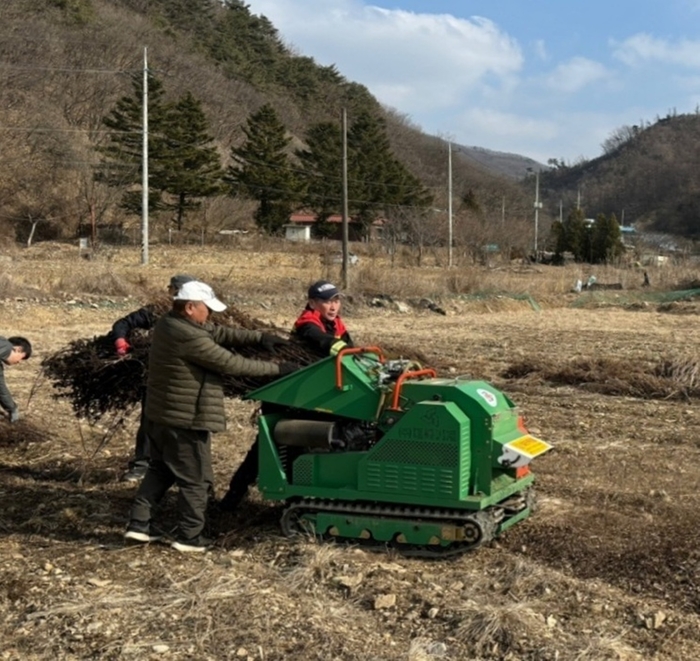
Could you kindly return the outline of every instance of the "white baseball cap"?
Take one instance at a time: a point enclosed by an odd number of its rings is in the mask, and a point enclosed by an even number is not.
[[[225,310],[227,306],[217,298],[212,288],[208,285],[200,281],[193,280],[185,283],[181,286],[177,294],[174,296],[174,300],[197,301],[204,302],[209,309],[215,312],[221,312]]]

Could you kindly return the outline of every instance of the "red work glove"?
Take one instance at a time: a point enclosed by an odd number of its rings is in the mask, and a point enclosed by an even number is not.
[[[120,356],[124,356],[130,351],[131,347],[127,340],[123,338],[119,338],[114,342],[116,353]]]

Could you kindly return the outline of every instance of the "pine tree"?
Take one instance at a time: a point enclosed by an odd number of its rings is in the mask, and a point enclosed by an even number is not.
[[[149,177],[149,212],[172,208],[177,210],[177,227],[181,229],[185,211],[196,207],[200,201],[196,199],[220,193],[222,172],[219,157],[207,132],[207,123],[199,101],[188,93],[175,103],[165,103],[162,82],[148,73],[148,155]],[[143,85],[141,76],[134,76],[133,95],[120,98],[114,109],[103,120],[104,125],[114,131],[108,144],[100,150],[104,157],[95,177],[111,186],[125,189],[120,206],[132,213],[140,215],[142,206],[143,118]],[[164,195],[175,196],[175,202],[165,202]]]
[[[414,175],[393,155],[383,122],[369,113],[360,113],[348,131],[348,209],[351,217],[362,224],[365,230],[381,213],[388,214],[392,207],[410,206],[417,207],[417,212],[431,204],[431,196]],[[304,167],[306,183],[306,199],[309,206],[316,211],[321,219],[340,210],[342,195],[342,134],[339,126],[333,123],[327,122],[314,125],[309,129],[306,149],[297,151],[297,155]]]
[[[591,260],[594,263],[607,263],[613,261],[623,253],[624,249],[621,239],[621,233],[616,218],[614,214],[607,218],[604,214],[600,214],[597,218],[592,229],[592,236],[591,241],[592,245]]]
[[[575,209],[569,215],[565,223],[566,244],[568,249],[574,256],[574,258],[577,262],[588,261],[589,249],[589,231],[584,219],[584,212],[580,209]]]
[[[280,234],[284,225],[288,222],[290,215],[299,196],[299,184],[289,161],[288,147],[291,140],[271,104],[265,104],[248,118],[247,123],[243,130],[247,140],[242,146],[232,148],[231,153],[234,163],[228,168],[227,179],[232,196],[243,195],[258,201],[259,205],[255,213],[255,220],[259,227],[273,234]]]
[[[586,222],[582,210],[577,209],[572,211],[564,222],[555,221],[552,226],[551,234],[555,244],[555,250],[558,261],[562,260],[564,252],[570,251],[577,262],[600,263],[606,263],[612,261],[624,252],[619,226],[614,214],[610,217],[600,214],[592,224]]]
[[[95,175],[96,179],[110,186],[125,189],[120,206],[131,213],[140,214],[142,206],[142,194],[140,190],[142,185],[143,143],[143,81],[141,75],[134,75],[132,83],[133,91],[132,96],[124,96],[118,100],[114,109],[102,120],[104,125],[113,132],[107,145],[98,149],[103,154],[103,160]],[[161,159],[163,143],[161,137],[166,116],[166,108],[162,83],[149,73],[148,78],[148,107],[149,137],[148,141],[149,165]],[[157,194],[149,195],[149,212],[162,208],[159,183],[151,174],[149,169],[149,190],[154,188]]]
[[[176,222],[178,230],[182,229],[185,210],[197,208],[200,203],[200,198],[208,197],[222,192],[222,179],[224,175],[217,150],[211,145],[212,139],[207,130],[207,122],[200,102],[188,91],[179,101],[167,107],[162,139],[163,158],[156,163],[155,179],[159,182],[164,192],[174,197],[176,201],[168,206],[176,209]]]
[[[425,207],[431,203],[431,197],[420,183],[393,154],[383,120],[367,112],[360,114],[353,123],[348,133],[348,157],[349,195],[351,215],[366,227],[381,213],[385,213],[390,206],[408,206]]]
[[[313,125],[309,128],[306,139],[307,148],[295,151],[302,167],[304,185],[303,188],[303,199],[305,206],[314,211],[318,218],[318,232],[323,235],[325,222],[329,216],[340,212],[342,204],[342,138],[340,126],[336,123],[322,122]]]
[[[564,260],[563,253],[570,249],[568,248],[566,232],[564,222],[557,220],[552,223],[550,231],[550,239],[554,245],[555,259],[555,263],[562,264]]]

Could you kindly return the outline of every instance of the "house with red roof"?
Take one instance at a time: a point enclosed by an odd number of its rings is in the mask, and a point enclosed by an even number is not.
[[[315,213],[300,211],[291,214],[288,223],[284,225],[286,239],[296,241],[309,241],[312,237],[312,228],[319,218]],[[339,213],[328,217],[326,221],[332,229],[329,239],[334,240],[342,240],[342,217]],[[364,240],[362,224],[349,217],[348,222],[348,235],[349,241],[360,241]],[[376,219],[372,224],[369,231],[369,241],[379,237],[384,223],[383,219]]]

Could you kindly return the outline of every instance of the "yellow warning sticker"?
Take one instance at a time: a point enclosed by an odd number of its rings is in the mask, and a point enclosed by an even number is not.
[[[504,447],[511,448],[516,451],[531,458],[533,458],[551,449],[551,445],[535,437],[529,435],[525,435],[505,445]]]

